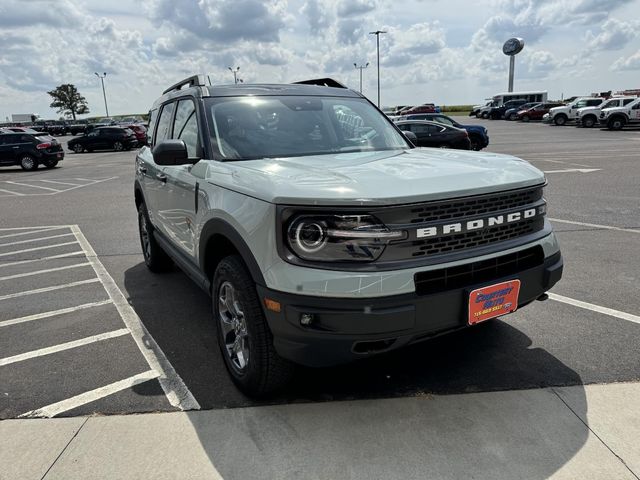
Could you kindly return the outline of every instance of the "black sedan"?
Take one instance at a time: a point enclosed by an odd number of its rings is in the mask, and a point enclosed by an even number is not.
[[[44,133],[36,133],[34,134],[13,132],[11,133],[0,133],[0,166],[8,166],[19,165],[25,170],[35,170],[41,164],[48,168],[54,168],[64,157],[64,153],[60,144],[52,137]]]
[[[106,149],[118,151],[129,150],[137,145],[138,141],[133,131],[125,128],[111,126],[109,127],[101,127],[92,129],[89,133],[69,140],[67,144],[68,148],[76,153],[81,153],[85,151],[90,152],[94,150]]]
[[[435,122],[419,120],[398,121],[396,124],[402,131],[409,131],[415,134],[417,139],[416,146],[423,147],[427,147],[450,148],[468,150],[472,147],[466,130]]]

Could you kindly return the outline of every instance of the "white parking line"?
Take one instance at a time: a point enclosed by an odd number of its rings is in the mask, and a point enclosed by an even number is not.
[[[587,223],[574,221],[566,220],[555,218],[549,218],[550,221],[562,223],[573,224],[583,226],[596,228],[610,230],[627,232],[631,233],[640,234],[640,229],[633,229],[610,226],[598,224]]]
[[[63,182],[51,180],[38,180],[38,181],[50,183],[59,184],[70,186],[83,186],[78,184],[73,183]]]
[[[10,181],[8,181],[4,182],[13,185],[24,186],[32,188],[37,188],[59,193],[61,192],[61,190],[55,189],[48,187],[39,186],[35,185],[18,182]]]
[[[13,195],[18,196],[25,196],[26,194],[16,192],[4,189],[0,189],[0,192],[2,192]]]
[[[57,259],[74,256],[75,255],[84,255],[84,251],[75,251],[73,252],[56,255],[37,258],[36,259],[24,260],[0,264],[0,268],[9,266],[13,266],[18,265],[55,259]]]
[[[550,299],[575,306],[581,308],[589,310],[632,322],[640,324],[640,317],[635,315],[608,308],[574,299],[549,292],[548,294]]]
[[[31,231],[23,231],[18,233],[14,233],[5,235],[0,235],[0,239],[21,236],[39,233],[44,233],[49,232],[53,230],[57,230],[63,228],[68,228],[66,227],[55,227],[53,228],[46,228],[38,229]],[[6,229],[0,229],[0,231],[4,231]]]
[[[153,370],[149,370],[128,378],[75,396],[44,407],[21,414],[18,418],[30,418],[41,417],[50,418],[65,412],[97,400],[150,380],[157,378],[159,374]]]
[[[73,236],[73,233],[68,233],[64,234],[60,234],[51,236],[35,238],[34,239],[22,240],[13,242],[5,243],[0,244],[0,247],[29,243],[46,240],[64,237],[71,236]]]
[[[48,292],[57,290],[64,289],[87,284],[96,283],[100,281],[98,278],[93,278],[91,279],[85,280],[47,287],[40,288],[32,290],[19,292],[11,294],[0,296],[0,301],[3,300],[21,297],[36,294]]]
[[[31,321],[43,319],[75,312],[76,311],[92,308],[113,303],[110,299],[97,302],[88,303],[84,304],[52,311],[40,313],[22,317],[1,321],[0,322],[0,328]]]
[[[160,373],[158,380],[167,398],[172,406],[185,410],[200,409],[200,405],[166,357],[164,353],[157,344],[123,294],[98,258],[96,253],[77,225],[73,225],[71,228],[86,256],[92,264],[94,270],[117,309],[144,357],[153,370]]]
[[[128,328],[124,328],[104,333],[52,346],[0,359],[0,366],[5,366],[14,363],[71,349],[97,342],[129,334]]]
[[[41,250],[63,246],[70,245],[78,243],[77,241],[72,241],[74,242],[69,242],[51,245],[50,245],[28,249],[21,250],[2,253],[0,253],[0,257],[5,256],[11,255],[19,253],[23,253]]]
[[[92,265],[88,261],[83,263],[75,264],[71,265],[52,268],[29,272],[26,272],[3,277],[0,277],[0,281],[8,280],[30,276],[37,275],[59,271],[71,269],[78,268]]]

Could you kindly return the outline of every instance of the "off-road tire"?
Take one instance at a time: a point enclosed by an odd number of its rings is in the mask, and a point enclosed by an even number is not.
[[[173,265],[172,261],[156,240],[153,234],[154,229],[149,219],[145,203],[141,203],[138,209],[138,223],[141,246],[146,266],[154,273],[160,273],[165,272],[171,269]]]
[[[624,118],[620,116],[615,116],[609,120],[607,124],[607,128],[611,130],[620,130],[625,126],[626,122]]]
[[[582,120],[582,126],[586,128],[591,128],[595,126],[596,122],[596,121],[593,116],[588,116]]]
[[[221,260],[216,269],[213,277],[211,295],[213,316],[216,324],[219,347],[226,366],[232,380],[242,392],[252,397],[264,397],[280,389],[288,383],[294,372],[294,364],[280,357],[273,346],[273,337],[268,325],[257,294],[255,284],[242,259],[237,255],[230,255]],[[244,369],[240,371],[233,363],[227,350],[222,330],[219,308],[219,298],[221,286],[226,282],[230,283],[233,287],[245,321],[249,347],[249,360]]]

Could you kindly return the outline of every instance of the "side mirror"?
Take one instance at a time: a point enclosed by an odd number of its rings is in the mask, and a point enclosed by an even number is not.
[[[415,133],[410,131],[402,131],[402,132],[407,140],[409,140],[414,146],[417,145],[417,141],[418,141],[417,137]]]
[[[164,166],[172,166],[188,164],[192,164],[193,162],[189,160],[187,149],[183,140],[169,139],[171,140],[164,140],[159,143],[153,148],[152,153],[156,164]]]

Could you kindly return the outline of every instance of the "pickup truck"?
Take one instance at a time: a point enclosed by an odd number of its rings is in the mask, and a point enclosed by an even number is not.
[[[564,125],[570,121],[575,121],[578,117],[578,112],[581,108],[588,107],[596,107],[602,104],[606,100],[601,97],[579,97],[569,104],[550,109],[548,114],[543,115],[543,121],[549,123],[553,123],[558,126]]]
[[[628,125],[636,125],[640,124],[640,97],[639,97],[623,106],[603,109],[599,118],[599,123],[606,126],[609,130],[619,130]]]

